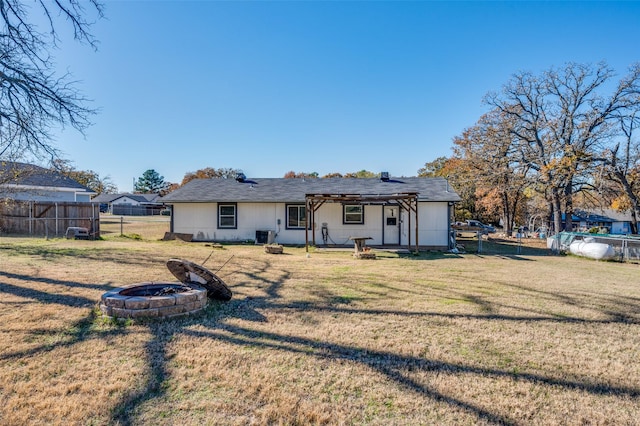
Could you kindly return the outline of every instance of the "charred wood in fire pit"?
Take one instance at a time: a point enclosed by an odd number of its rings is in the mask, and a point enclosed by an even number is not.
[[[170,287],[165,287],[159,290],[152,294],[152,296],[159,296],[171,294],[181,293],[186,292],[191,290],[191,288],[187,286],[173,287],[174,286]]]

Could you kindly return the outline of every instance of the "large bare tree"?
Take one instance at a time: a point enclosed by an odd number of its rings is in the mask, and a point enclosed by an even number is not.
[[[631,231],[635,234],[639,233],[638,221],[640,220],[640,144],[634,137],[640,122],[640,118],[634,114],[620,118],[620,128],[623,136],[609,149],[605,150],[602,157],[602,174],[605,186],[612,189],[605,196],[609,195],[620,209],[630,211],[632,216]]]
[[[55,159],[58,153],[53,140],[53,128],[70,126],[83,133],[90,124],[90,118],[95,111],[87,106],[89,101],[78,91],[70,74],[59,75],[53,54],[59,46],[63,36],[62,27],[70,29],[75,40],[95,48],[96,41],[90,31],[92,23],[90,17],[101,18],[103,13],[103,6],[96,0],[57,0],[50,2],[39,0],[0,0],[0,161],[13,161],[21,159]]]
[[[554,230],[562,231],[562,212],[566,213],[566,229],[572,230],[573,196],[590,177],[599,157],[599,153],[619,135],[618,119],[636,111],[640,105],[640,64],[632,66],[627,75],[620,80],[611,93],[605,94],[615,76],[614,71],[605,63],[589,65],[571,63],[560,69],[553,68],[537,76],[528,72],[516,73],[499,93],[488,94],[486,102],[515,119],[512,129],[522,160],[538,173],[540,182],[545,186],[553,213]]]
[[[514,117],[498,110],[494,110],[482,116],[474,126],[465,130],[461,136],[454,138],[454,156],[460,159],[466,168],[467,179],[474,184],[476,191],[476,204],[490,214],[499,215],[504,225],[505,232],[510,236],[519,213],[525,200],[525,189],[531,184],[528,164],[521,162],[512,132]],[[525,218],[519,217],[520,222],[524,223]]]

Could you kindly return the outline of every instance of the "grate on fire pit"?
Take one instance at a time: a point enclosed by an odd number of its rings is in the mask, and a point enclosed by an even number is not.
[[[184,284],[188,286],[195,285],[201,286],[206,288],[208,297],[214,299],[226,301],[232,299],[232,292],[224,282],[215,274],[206,268],[190,261],[181,259],[171,259],[167,261],[167,266],[174,276]]]

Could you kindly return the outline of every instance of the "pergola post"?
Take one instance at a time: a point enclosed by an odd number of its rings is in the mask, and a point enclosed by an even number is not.
[[[415,214],[416,220],[415,229],[416,253],[420,252],[419,251],[419,224],[418,205],[417,198],[416,196],[414,200],[415,204]]]
[[[309,234],[308,236],[309,225],[311,218],[310,211],[311,203],[310,199],[306,196],[305,203],[305,214],[306,218],[305,223],[305,247],[307,254],[309,250]]]
[[[308,253],[309,239],[309,223],[311,224],[312,236],[312,242],[315,247],[315,212],[326,202],[353,204],[366,205],[364,204],[385,205],[390,202],[394,202],[402,209],[406,209],[408,213],[408,249],[411,250],[411,212],[415,215],[415,242],[416,252],[419,248],[418,197],[417,193],[412,192],[410,193],[380,194],[305,194],[305,200],[307,223],[305,229],[305,242],[306,250]]]

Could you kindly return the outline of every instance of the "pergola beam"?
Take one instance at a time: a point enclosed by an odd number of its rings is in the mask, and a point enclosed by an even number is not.
[[[418,215],[418,193],[412,192],[406,193],[384,194],[306,194],[305,197],[307,224],[311,224],[313,246],[315,246],[315,213],[325,202],[363,205],[372,204],[386,205],[393,201],[408,212],[409,228],[408,248],[411,249],[411,214],[413,213],[415,217],[415,251],[419,251],[419,243],[418,238],[419,234]],[[309,243],[308,226],[305,226],[305,241],[306,251],[308,252]]]

